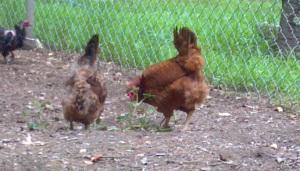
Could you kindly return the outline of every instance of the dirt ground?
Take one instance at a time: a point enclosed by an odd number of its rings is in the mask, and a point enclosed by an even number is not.
[[[186,115],[178,112],[171,123],[172,131],[168,132],[159,132],[154,129],[146,130],[141,129],[133,130],[124,129],[124,123],[118,122],[116,118],[128,111],[128,99],[125,95],[125,83],[128,78],[135,75],[136,71],[127,71],[111,63],[100,63],[101,71],[104,75],[109,93],[102,118],[102,128],[97,125],[92,125],[89,130],[84,130],[81,124],[75,124],[75,130],[72,131],[68,129],[69,124],[64,120],[60,103],[66,91],[63,84],[70,74],[70,66],[78,54],[68,54],[55,52],[17,51],[15,64],[5,65],[1,56],[0,63],[0,170],[123,170],[177,170],[228,171],[232,170],[251,171],[300,170],[300,120],[294,114],[283,112],[278,112],[264,99],[258,100],[246,94],[229,93],[213,89],[208,100],[204,106],[198,107],[189,130],[184,132],[180,129]],[[145,117],[158,126],[163,114],[155,113]],[[92,158],[99,159],[93,163]]]

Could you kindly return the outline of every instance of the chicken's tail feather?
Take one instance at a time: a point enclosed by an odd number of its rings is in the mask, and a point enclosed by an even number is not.
[[[90,66],[94,66],[96,62],[98,50],[99,40],[99,36],[100,35],[96,34],[92,36],[90,40],[89,40],[85,49],[85,53],[81,58],[80,56],[78,63],[80,64],[78,65],[89,64]]]
[[[173,31],[174,38],[174,42],[173,42],[175,47],[180,54],[182,54],[187,53],[189,48],[197,46],[197,38],[195,33],[188,28],[187,27],[183,27],[179,29],[177,28],[179,27],[175,27]]]

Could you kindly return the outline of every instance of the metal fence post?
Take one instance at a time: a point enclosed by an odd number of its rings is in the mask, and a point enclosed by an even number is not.
[[[33,38],[33,34],[34,20],[34,14],[35,0],[27,0],[27,18],[31,24],[32,26],[33,27],[29,27],[27,30],[27,37],[32,38]]]

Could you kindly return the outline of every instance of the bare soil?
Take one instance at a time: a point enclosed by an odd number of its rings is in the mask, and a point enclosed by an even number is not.
[[[72,131],[68,129],[69,125],[63,118],[61,100],[66,92],[63,84],[70,74],[70,67],[74,60],[80,54],[70,54],[55,52],[17,51],[15,63],[11,65],[4,65],[0,57],[0,166],[1,170],[124,170],[201,170],[205,171],[250,170],[268,171],[285,170],[300,170],[300,119],[294,114],[274,111],[275,107],[269,104],[267,100],[254,98],[247,93],[243,94],[225,92],[220,90],[212,89],[206,104],[198,107],[189,130],[184,132],[180,129],[185,117],[184,113],[176,112],[176,119],[171,121],[172,131],[168,132],[159,132],[154,129],[145,130],[141,129],[132,130],[124,129],[124,123],[118,122],[117,117],[128,112],[128,99],[125,95],[125,83],[128,78],[135,75],[136,71],[125,70],[115,64],[102,62],[98,65],[105,77],[109,94],[106,103],[101,125],[104,130],[98,125],[92,125],[89,130],[84,130],[81,124],[75,124],[76,129]],[[146,116],[153,124],[159,125],[163,114],[156,113]],[[98,161],[92,161],[93,156]],[[142,106],[148,110],[148,106]]]

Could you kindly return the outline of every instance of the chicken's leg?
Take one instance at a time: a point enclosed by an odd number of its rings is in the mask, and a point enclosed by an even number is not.
[[[74,122],[70,121],[70,130],[71,130],[75,129],[73,127],[73,123]]]
[[[169,123],[171,116],[169,115],[167,116],[165,116],[165,121],[163,127],[164,128],[170,128]]]
[[[85,130],[88,130],[89,128],[89,124],[85,124]]]
[[[7,64],[8,64],[7,56],[4,56],[4,63]]]
[[[99,116],[96,120],[96,124],[99,125],[101,121],[100,117]]]
[[[101,117],[100,119],[101,113],[105,110],[103,109],[105,108],[101,107],[98,112],[98,118],[96,120],[96,124],[99,125],[101,121]]]
[[[13,52],[11,52],[11,57],[9,58],[11,58],[9,62],[11,65],[14,61],[15,57]]]
[[[188,124],[189,126],[192,117],[193,111],[191,111],[187,113],[187,115],[186,119],[184,123],[183,129],[181,130],[185,130],[184,131],[188,129]]]
[[[160,123],[160,125],[161,127],[164,122],[165,120],[165,116]]]
[[[10,52],[10,57],[8,52],[7,56],[5,56],[5,63],[8,64],[12,64],[14,60],[14,56],[13,52]]]

